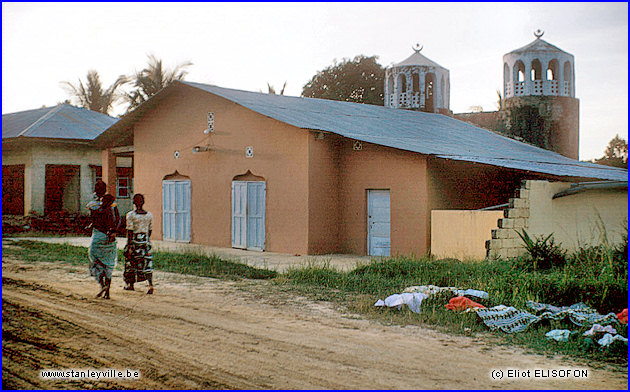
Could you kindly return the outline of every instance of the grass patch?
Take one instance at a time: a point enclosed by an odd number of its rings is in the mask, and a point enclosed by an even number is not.
[[[52,237],[56,238],[61,237],[70,237],[85,236],[81,233],[57,233],[45,231],[30,230],[28,231],[9,233],[4,233],[2,234],[4,238],[12,238],[35,237]]]
[[[87,249],[83,247],[66,244],[51,244],[37,241],[25,240],[13,242],[13,246],[3,247],[2,250],[3,255],[11,256],[27,262],[60,262],[73,265],[85,265],[87,268]]]
[[[239,263],[223,260],[219,256],[213,255],[209,256],[202,254],[191,252],[182,253],[154,252],[153,259],[154,268],[157,270],[206,277],[229,279],[233,280],[242,278],[251,279],[270,279],[277,276],[277,272],[271,270],[258,268]]]
[[[627,346],[621,343],[602,350],[596,342],[588,342],[581,336],[588,328],[579,327],[566,320],[560,321],[545,320],[533,325],[524,333],[506,334],[501,332],[491,333],[476,314],[450,311],[444,307],[452,296],[449,292],[433,296],[423,301],[421,313],[417,314],[404,307],[400,310],[374,307],[376,300],[402,291],[409,286],[430,284],[445,287],[472,288],[488,292],[489,300],[475,300],[488,307],[502,304],[530,311],[525,302],[529,300],[561,306],[568,306],[581,301],[603,313],[618,312],[627,307],[627,271],[611,271],[595,259],[589,258],[590,253],[601,254],[602,249],[589,249],[567,258],[567,263],[562,266],[543,271],[523,269],[523,259],[464,262],[452,259],[434,260],[427,257],[416,259],[402,257],[376,261],[347,272],[341,271],[326,265],[308,265],[302,268],[292,268],[275,280],[282,285],[287,285],[314,299],[326,299],[339,303],[351,311],[359,313],[387,324],[405,325],[410,324],[430,324],[445,332],[459,334],[470,334],[481,333],[489,335],[500,344],[515,344],[540,353],[559,354],[612,363],[627,364]],[[563,343],[547,340],[544,334],[553,329],[568,329],[575,332],[569,342]],[[627,325],[614,325],[620,334],[627,337]],[[605,265],[619,265],[619,260]]]
[[[278,274],[274,271],[257,268],[238,263],[223,260],[216,256],[208,256],[196,253],[180,253],[155,252],[153,261],[155,270],[200,276],[235,280],[240,279],[272,279]],[[27,240],[13,243],[18,247],[3,247],[3,254],[16,257],[27,262],[60,262],[75,265],[83,265],[87,267],[88,259],[88,251],[86,247],[76,246],[65,244],[53,244]],[[116,269],[121,270],[124,258],[122,250],[118,250],[118,263]]]

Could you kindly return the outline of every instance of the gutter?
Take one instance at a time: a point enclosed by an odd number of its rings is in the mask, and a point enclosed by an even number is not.
[[[628,181],[606,181],[604,182],[594,182],[576,183],[571,185],[571,187],[563,191],[557,193],[553,195],[552,199],[563,197],[579,193],[590,190],[622,190],[628,188]]]

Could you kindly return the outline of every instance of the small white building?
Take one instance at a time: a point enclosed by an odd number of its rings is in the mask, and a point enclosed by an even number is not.
[[[118,120],[105,114],[64,104],[2,115],[2,191],[3,195],[2,214],[27,215],[31,213],[40,214],[48,214],[61,211],[72,213],[86,212],[85,204],[92,199],[95,180],[102,176],[102,150],[90,142]],[[117,162],[115,184],[110,184],[110,191],[116,196],[120,212],[123,213],[131,209],[132,186],[133,176],[131,152],[116,156]]]
[[[575,85],[574,56],[541,39],[543,33],[539,30],[534,34],[537,38],[532,42],[503,56],[504,70],[504,99],[522,96],[552,96],[575,97]]]
[[[412,55],[403,61],[387,68],[385,74],[384,98],[386,107],[416,110],[437,113],[450,114],[450,81],[449,70],[443,67],[421,54],[422,47],[416,46]]]

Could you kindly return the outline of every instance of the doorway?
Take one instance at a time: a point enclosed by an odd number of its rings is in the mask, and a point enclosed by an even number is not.
[[[368,232],[367,241],[368,255],[373,256],[390,256],[391,247],[390,228],[390,190],[368,190],[367,196],[368,210],[368,220],[367,224]]]
[[[264,251],[265,245],[265,214],[266,192],[266,183],[263,181],[232,181],[232,247],[242,249]]]

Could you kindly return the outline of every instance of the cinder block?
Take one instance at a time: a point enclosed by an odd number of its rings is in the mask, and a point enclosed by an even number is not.
[[[512,229],[514,226],[514,219],[506,218],[502,218],[498,220],[498,227],[501,228]]]
[[[514,229],[505,229],[504,228],[505,232],[502,238],[503,239],[513,239],[520,238],[517,233]]]
[[[489,245],[490,249],[496,250],[497,249],[501,249],[502,247],[502,241],[504,240],[498,239],[492,239],[490,240],[489,241]]]
[[[514,219],[514,229],[527,229],[528,227],[528,218],[518,218]]]
[[[525,254],[526,252],[524,248],[508,248],[506,252],[508,256],[506,257],[511,258],[513,258],[521,256]]]
[[[487,259],[491,260],[500,258],[500,252],[496,250],[492,249],[489,249],[487,252]]]
[[[515,248],[520,247],[521,243],[521,240],[519,239],[511,238],[509,239],[504,239],[503,242],[503,247],[507,249],[511,248]]]
[[[525,209],[529,207],[529,201],[528,199],[514,198],[512,199],[510,199],[510,208],[525,208]]]
[[[529,216],[529,209],[519,208],[508,209],[508,218],[524,218]]]

